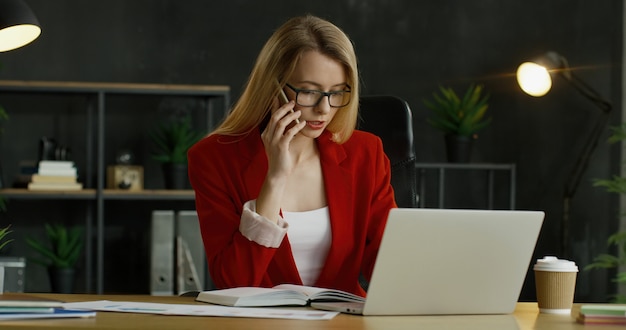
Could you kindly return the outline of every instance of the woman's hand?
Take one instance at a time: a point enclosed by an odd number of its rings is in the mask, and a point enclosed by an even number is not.
[[[295,160],[289,151],[291,142],[299,131],[307,124],[302,119],[299,124],[294,121],[301,116],[301,111],[292,111],[296,103],[292,101],[278,108],[276,103],[270,119],[261,136],[268,159],[268,172],[257,199],[256,208],[256,212],[277,224],[278,221],[283,193],[289,177],[295,166]]]
[[[272,111],[272,115],[268,123],[261,136],[268,159],[268,176],[283,176],[286,178],[292,171],[295,164],[293,157],[289,153],[290,143],[296,135],[306,124],[303,120],[296,124],[296,120],[301,116],[301,111],[294,111],[295,102],[292,101]]]

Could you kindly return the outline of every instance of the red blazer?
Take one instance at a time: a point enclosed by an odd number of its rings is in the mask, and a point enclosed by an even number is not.
[[[198,215],[210,273],[217,288],[245,286],[257,286],[270,287],[283,283],[302,284],[290,247],[288,233],[279,248],[267,248],[247,239],[238,231],[243,204],[257,198],[268,168],[266,153],[258,129],[243,137],[209,136],[200,141],[189,150],[188,155],[190,181],[195,191]],[[389,210],[396,206],[390,180],[391,176],[389,160],[384,153],[381,139],[369,133],[356,130],[349,140],[343,144],[338,144],[330,140],[330,133],[326,132],[317,139],[330,216],[332,239],[328,256],[315,286],[338,289],[366,296],[358,281],[359,273],[370,279]]]

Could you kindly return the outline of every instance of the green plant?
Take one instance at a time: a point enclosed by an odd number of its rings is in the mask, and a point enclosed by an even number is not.
[[[482,95],[484,87],[481,85],[471,84],[461,99],[452,88],[440,86],[439,93],[435,92],[431,100],[424,100],[424,104],[433,112],[433,116],[427,119],[428,123],[432,126],[442,131],[447,135],[471,136],[481,129],[489,125],[492,118],[484,118],[488,107],[489,95]]]
[[[626,231],[623,231],[611,234],[607,240],[608,246],[615,246],[617,250],[616,254],[612,254],[604,253],[600,254],[593,259],[593,262],[584,267],[585,270],[600,269],[618,269],[617,273],[613,279],[618,285],[626,288]],[[609,192],[621,194],[626,194],[626,178],[616,175],[609,179],[595,179],[593,185],[599,187],[604,187]],[[612,134],[609,138],[609,142],[613,143],[626,140],[626,123],[623,123],[621,126],[611,127]],[[613,296],[613,302],[620,303],[626,303],[626,295],[622,295],[618,293]],[[619,270],[622,266],[622,271]]]
[[[53,225],[45,224],[46,233],[50,243],[50,247],[39,241],[31,238],[26,238],[26,243],[46,259],[33,259],[33,261],[45,266],[51,266],[57,268],[73,268],[83,248],[83,242],[82,231],[79,227],[70,228],[57,224]]]
[[[202,138],[203,134],[194,130],[191,125],[191,118],[188,116],[180,120],[176,120],[166,123],[161,124],[156,131],[152,132],[151,136],[156,148],[152,156],[156,160],[162,163],[168,163],[187,164],[187,152],[190,147]]]
[[[595,257],[592,263],[585,266],[584,270],[601,269],[619,269],[620,266],[626,266],[626,231],[622,231],[614,234],[609,237],[607,241],[609,245],[612,245],[616,246],[618,251],[616,255],[603,253]],[[626,271],[618,272],[612,280],[620,286],[626,285]],[[613,302],[618,303],[626,303],[626,295],[618,294],[613,295]]]
[[[6,237],[12,232],[8,229],[10,229],[10,225],[8,226],[0,229],[0,250],[2,250],[6,245],[12,241],[14,240],[12,239],[10,239],[6,240]]]

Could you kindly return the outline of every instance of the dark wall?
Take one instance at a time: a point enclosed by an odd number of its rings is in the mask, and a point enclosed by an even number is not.
[[[545,210],[547,215],[535,256],[550,254],[572,259],[584,266],[597,254],[606,250],[606,237],[618,228],[617,198],[591,185],[593,178],[608,178],[619,170],[619,149],[607,144],[603,136],[572,203],[572,226],[567,251],[561,251],[560,230],[562,187],[599,112],[564,81],[557,81],[552,92],[540,100],[524,95],[516,85],[514,73],[520,62],[549,50],[555,50],[567,57],[577,74],[613,103],[612,125],[619,123],[621,114],[622,1],[520,0],[441,1],[381,0],[299,2],[295,1],[112,0],[100,1],[60,0],[27,0],[43,26],[43,35],[32,44],[16,51],[0,54],[0,79],[131,82],[140,83],[214,84],[231,86],[233,100],[238,96],[259,49],[273,30],[290,16],[312,13],[329,19],[344,29],[355,42],[365,94],[394,94],[407,100],[413,109],[417,156],[420,162],[445,162],[443,139],[440,133],[426,124],[427,111],[422,103],[441,83],[462,90],[471,82],[484,83],[491,96],[490,108],[493,124],[482,132],[474,149],[473,162],[517,164],[517,208]],[[587,301],[604,300],[612,289],[606,273],[580,272],[577,299]],[[525,296],[532,297],[532,291],[526,286]],[[465,193],[469,196],[474,193],[470,187]]]

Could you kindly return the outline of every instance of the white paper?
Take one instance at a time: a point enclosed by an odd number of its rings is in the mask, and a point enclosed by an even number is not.
[[[238,317],[251,318],[270,318],[289,319],[312,320],[329,320],[336,316],[339,312],[331,312],[303,309],[256,308],[219,306],[206,304],[207,305],[172,304],[136,302],[116,301],[101,300],[95,301],[64,303],[63,307],[69,309],[79,309],[99,311],[141,313],[167,315],[204,316]]]

